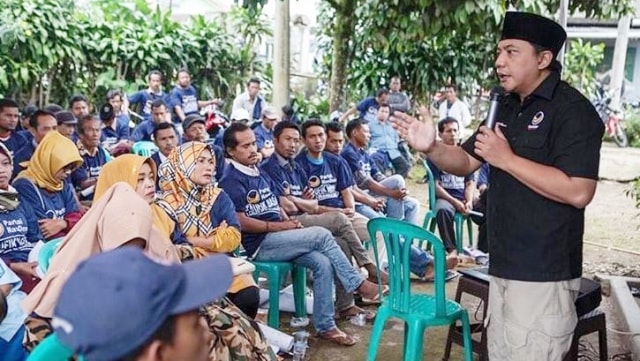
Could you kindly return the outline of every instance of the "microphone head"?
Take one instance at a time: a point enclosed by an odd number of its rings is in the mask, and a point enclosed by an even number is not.
[[[494,87],[493,87],[490,93],[490,100],[496,100],[500,98],[505,92],[505,89],[501,86],[496,86]]]

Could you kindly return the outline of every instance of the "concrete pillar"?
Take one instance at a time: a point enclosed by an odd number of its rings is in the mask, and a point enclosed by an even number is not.
[[[566,31],[568,28],[567,20],[568,16],[568,10],[569,0],[561,0],[560,4],[559,13],[559,23]],[[563,65],[564,58],[564,54],[567,47],[566,41],[565,44],[560,51],[556,59]]]
[[[289,102],[290,56],[289,0],[279,0],[274,2],[276,7],[275,14],[274,49],[273,76],[273,90],[272,105],[279,109]]]
[[[611,104],[610,103],[611,108],[616,110],[620,109],[622,87],[624,80],[624,75],[629,33],[631,22],[631,16],[627,16],[621,17],[618,23],[618,37],[616,38],[612,66],[610,88],[613,92]]]

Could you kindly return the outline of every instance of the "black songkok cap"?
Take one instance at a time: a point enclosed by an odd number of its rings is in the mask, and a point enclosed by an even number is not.
[[[561,25],[552,20],[542,16],[530,13],[520,12],[507,12],[504,19],[501,40],[508,39],[518,39],[527,41],[541,46],[550,49],[555,57],[559,52],[563,45],[567,36],[566,32]]]

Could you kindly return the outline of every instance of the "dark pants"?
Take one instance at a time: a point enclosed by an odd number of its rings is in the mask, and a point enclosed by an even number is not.
[[[478,225],[478,235],[477,248],[483,252],[488,253],[488,239],[486,226],[486,211],[487,191],[484,191],[476,201],[473,206],[473,210],[481,213],[485,216],[471,216],[472,221]]]
[[[440,237],[448,253],[456,249],[456,243],[454,225],[454,218],[456,210],[452,204],[443,199],[437,199],[436,204],[436,221]]]
[[[258,286],[252,286],[244,288],[236,293],[227,293],[227,298],[236,306],[252,319],[256,317],[259,306],[260,299],[259,290]]]

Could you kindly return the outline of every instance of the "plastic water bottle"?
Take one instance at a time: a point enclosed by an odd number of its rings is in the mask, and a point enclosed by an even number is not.
[[[299,331],[294,334],[293,357],[293,361],[300,361],[304,360],[306,355],[306,351],[308,347],[308,341],[309,333],[305,331]]]

